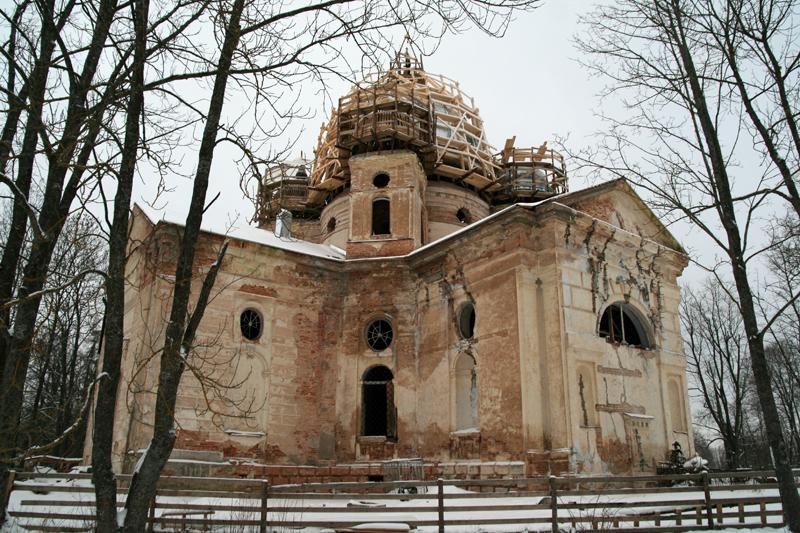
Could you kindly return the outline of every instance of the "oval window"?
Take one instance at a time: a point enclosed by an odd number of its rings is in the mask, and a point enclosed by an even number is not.
[[[374,351],[382,351],[386,349],[390,346],[393,339],[393,330],[390,322],[385,319],[378,319],[369,323],[366,329],[366,341],[369,347]]]
[[[248,340],[256,340],[261,336],[263,321],[259,312],[253,309],[247,309],[240,315],[240,327],[243,337]]]
[[[459,310],[458,317],[458,329],[460,336],[464,339],[473,339],[476,317],[474,306],[471,302],[463,304]]]
[[[331,217],[328,222],[326,228],[327,228],[327,232],[330,233],[334,231],[336,227],[336,221],[335,217]]]

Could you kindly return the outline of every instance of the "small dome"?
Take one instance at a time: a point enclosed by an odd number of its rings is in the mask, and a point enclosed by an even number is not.
[[[311,162],[303,157],[270,165],[265,171],[259,183],[256,218],[262,225],[273,219],[280,210],[285,209],[299,216],[303,216],[307,212],[306,201]]]

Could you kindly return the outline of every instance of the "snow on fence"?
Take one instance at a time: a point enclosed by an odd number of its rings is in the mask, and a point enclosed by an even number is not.
[[[423,532],[552,530],[589,530],[682,531],[728,527],[778,527],[783,524],[777,487],[771,471],[748,471],[744,472],[658,476],[612,476],[546,477],[484,480],[403,481],[356,483],[329,483],[271,486],[267,480],[212,478],[163,477],[159,482],[157,497],[151,504],[147,531],[225,531],[265,533],[293,529],[348,531],[361,523],[382,524],[367,531],[396,531],[399,523]],[[94,497],[90,474],[55,474],[15,473],[8,508],[10,531],[91,531],[94,523]],[[129,476],[119,476],[121,490],[119,504],[122,508]]]

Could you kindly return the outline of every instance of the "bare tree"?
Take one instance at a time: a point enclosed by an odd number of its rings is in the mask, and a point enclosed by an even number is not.
[[[791,177],[788,184],[770,158],[764,166],[748,166],[745,173],[737,162],[757,146],[741,141],[740,132],[747,123],[747,111],[736,90],[736,64],[730,63],[714,34],[720,30],[712,22],[711,5],[726,11],[765,4],[758,0],[736,2],[724,0],[621,0],[613,5],[601,7],[585,20],[587,32],[578,43],[589,59],[588,66],[612,81],[608,94],[621,98],[629,111],[625,117],[610,119],[611,129],[596,153],[578,155],[578,161],[627,177],[646,192],[654,206],[672,220],[687,220],[718,248],[721,257],[709,270],[721,277],[723,266],[729,269],[733,300],[738,302],[749,353],[755,388],[779,483],[785,521],[792,531],[800,531],[800,500],[794,482],[779,412],[776,406],[764,339],[774,322],[796,300],[798,288],[765,319],[759,315],[752,278],[755,265],[763,259],[764,243],[757,240],[755,223],[792,207]],[[796,17],[785,17],[781,22],[787,33],[795,29]],[[794,121],[795,115],[783,120]]]
[[[773,379],[777,404],[783,420],[789,454],[794,463],[800,462],[800,302],[794,300],[789,308],[775,321],[768,334],[769,344],[767,348]],[[775,244],[768,254],[769,258],[768,263],[774,276],[765,289],[765,293],[761,300],[762,313],[768,315],[774,311],[775,303],[785,301],[791,296],[792,290],[800,284],[800,222],[788,216],[776,225],[773,239]]]
[[[60,240],[54,252],[47,287],[65,287],[43,296],[33,344],[31,364],[28,374],[18,441],[19,446],[24,449],[56,441],[77,419],[95,373],[95,364],[103,312],[102,298],[103,290],[102,280],[97,277],[85,277],[70,285],[64,285],[86,269],[101,270],[105,267],[105,240],[99,233],[96,223],[88,216],[68,220],[64,230],[64,238]],[[47,452],[72,457],[80,456],[85,423],[82,419],[80,428]]]
[[[783,188],[775,191],[787,200],[796,214],[800,217],[800,194],[795,183],[800,161],[800,128],[797,123],[798,109],[798,81],[800,77],[800,48],[795,37],[799,3],[795,0],[728,0],[724,2],[706,0],[698,3],[701,10],[695,19],[713,41],[714,47],[729,68],[729,77],[725,82],[735,86],[742,107],[746,114],[756,144],[765,157],[769,158],[780,175]]]
[[[733,471],[743,465],[742,458],[744,437],[749,433],[747,412],[751,390],[747,344],[738,307],[724,291],[716,280],[711,280],[700,290],[685,291],[680,308],[680,316],[687,354],[687,359],[692,385],[691,391],[697,395],[701,404],[700,420],[712,434],[723,442],[725,466]]]

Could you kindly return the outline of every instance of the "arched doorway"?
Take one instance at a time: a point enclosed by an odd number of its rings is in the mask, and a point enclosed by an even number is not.
[[[384,436],[390,439],[396,438],[396,409],[394,401],[393,375],[390,369],[382,365],[377,365],[368,369],[364,374],[362,380],[362,436]]]

